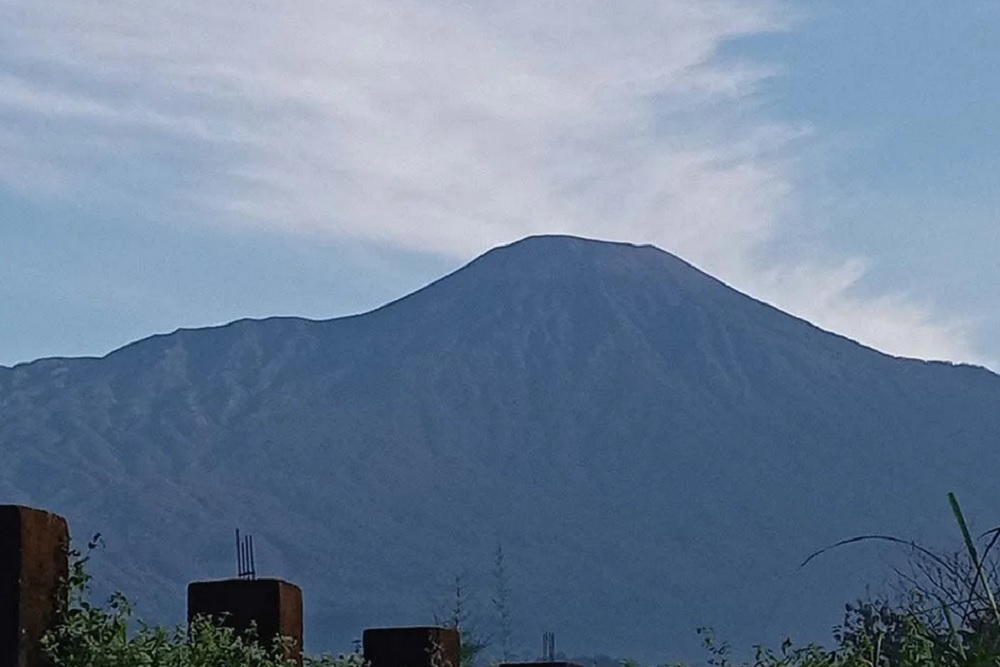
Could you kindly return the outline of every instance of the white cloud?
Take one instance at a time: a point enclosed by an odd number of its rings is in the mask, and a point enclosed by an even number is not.
[[[188,175],[166,194],[156,179],[134,182],[132,196],[168,197],[187,219],[368,240],[465,257],[530,233],[561,232],[653,243],[684,256],[736,286],[820,324],[895,354],[975,360],[970,333],[899,296],[864,298],[854,290],[864,271],[855,259],[760,267],[766,244],[780,234],[796,207],[795,142],[810,130],[773,124],[755,109],[755,90],[775,69],[718,55],[730,39],[786,28],[789,7],[736,0],[506,0],[503,4],[478,0],[299,0],[295,3],[99,0],[16,1],[0,11],[1,74],[0,81],[0,179],[24,189],[59,190],[78,199],[97,191],[105,204],[118,192],[92,163],[171,160]]]

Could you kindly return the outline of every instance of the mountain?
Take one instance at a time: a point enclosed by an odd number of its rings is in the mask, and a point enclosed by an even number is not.
[[[869,545],[846,546],[801,569],[798,564],[813,551],[845,537],[876,531],[921,539],[932,545],[954,545],[945,493],[956,490],[968,512],[988,529],[997,518],[996,475],[1000,468],[1000,377],[980,368],[889,357],[751,299],[660,249],[561,237],[535,237],[492,251],[418,292],[364,315],[325,321],[279,318],[153,336],[98,359],[47,359],[0,370],[0,502],[24,502],[64,514],[79,540],[100,530],[109,546],[95,558],[96,573],[135,598],[148,619],[178,622],[187,581],[233,574],[233,528],[254,533],[261,575],[285,576],[305,589],[308,647],[342,649],[367,626],[423,623],[449,604],[456,575],[462,575],[488,633],[493,551],[502,543],[511,585],[515,642],[529,658],[542,631],[555,631],[561,651],[662,659],[697,656],[696,626],[709,625],[736,645],[825,638],[847,602],[887,581],[894,552]]]

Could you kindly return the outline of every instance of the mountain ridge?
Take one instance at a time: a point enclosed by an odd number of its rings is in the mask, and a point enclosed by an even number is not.
[[[126,344],[103,355],[65,356],[56,355],[18,363],[11,366],[0,365],[0,372],[13,370],[40,362],[54,362],[76,360],[98,360],[105,359],[131,347],[179,334],[218,330],[245,324],[275,322],[325,324],[348,321],[369,316],[394,307],[457,276],[461,276],[499,254],[526,247],[555,242],[576,246],[586,245],[655,253],[658,259],[667,259],[682,271],[697,274],[699,278],[736,295],[825,334],[833,336],[894,359],[907,359],[929,363],[938,363],[954,367],[969,367],[981,369],[997,376],[997,372],[978,364],[937,359],[923,359],[893,354],[878,350],[838,332],[819,327],[806,319],[789,313],[774,305],[745,293],[704,271],[683,259],[650,243],[637,244],[619,241],[610,241],[560,234],[541,234],[530,236],[492,249],[453,271],[407,294],[364,312],[326,318],[309,318],[291,315],[285,316],[246,317],[215,325],[187,327],[180,327],[169,332],[156,333]]]

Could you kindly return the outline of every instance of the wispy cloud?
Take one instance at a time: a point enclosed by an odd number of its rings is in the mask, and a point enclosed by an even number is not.
[[[802,196],[795,169],[797,144],[812,130],[773,123],[755,108],[758,86],[778,70],[768,65],[720,56],[720,47],[734,39],[788,28],[788,6],[732,0],[552,0],[548,2],[434,0],[300,1],[290,4],[179,0],[145,4],[120,0],[16,0],[0,10],[0,147],[0,181],[23,190],[110,202],[125,196],[171,201],[160,214],[195,223],[258,227],[284,233],[333,235],[464,257],[533,232],[563,232],[657,244],[688,258],[736,286],[820,324],[891,352],[926,357],[977,359],[968,328],[942,319],[903,296],[864,297],[855,290],[865,266],[855,258],[768,264],[766,247],[790,224]],[[133,176],[126,189],[109,182],[109,175],[137,167],[150,170],[150,177]],[[167,164],[184,177],[161,179],[156,164]]]

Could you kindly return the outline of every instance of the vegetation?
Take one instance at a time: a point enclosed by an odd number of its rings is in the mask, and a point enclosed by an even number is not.
[[[491,603],[498,622],[499,646],[501,661],[508,662],[514,658],[511,647],[512,629],[511,592],[506,565],[505,555],[502,545],[498,544],[495,551],[492,575],[493,575],[494,591],[491,599]]]
[[[834,631],[832,648],[815,645],[796,646],[788,640],[777,651],[755,646],[753,661],[737,663],[732,660],[730,645],[717,641],[709,629],[700,630],[708,656],[707,664],[717,667],[937,667],[975,667],[1000,666],[1000,610],[997,605],[998,565],[994,549],[1000,539],[1000,527],[973,539],[955,494],[949,494],[949,500],[962,540],[962,549],[952,554],[941,555],[919,545],[893,536],[875,535],[855,537],[813,554],[804,565],[829,550],[864,541],[882,541],[904,546],[912,551],[910,571],[897,571],[901,584],[897,594],[847,605],[844,620]]]
[[[43,639],[43,647],[54,667],[288,667],[290,661],[285,657],[286,641],[260,642],[251,632],[244,636],[207,618],[197,618],[193,623],[168,630],[161,626],[152,626],[134,618],[132,606],[122,593],[112,594],[104,606],[92,604],[89,599],[91,577],[85,569],[91,554],[100,543],[99,535],[89,542],[85,556],[76,550],[71,552],[71,563],[64,602],[56,625]],[[357,652],[338,656],[304,656],[306,667],[363,667],[363,660]]]
[[[480,634],[472,621],[473,616],[469,608],[468,594],[461,576],[456,576],[454,582],[454,596],[451,606],[446,615],[434,614],[435,623],[441,626],[455,629],[459,632],[460,640],[460,667],[472,667],[490,645],[490,639]]]
[[[909,541],[887,535],[870,535],[849,539],[813,554],[804,565],[831,549],[875,539],[907,547],[912,555],[910,571],[898,571],[901,584],[896,594],[847,604],[843,622],[834,630],[832,646],[784,644],[776,650],[757,646],[750,661],[735,662],[729,644],[717,640],[709,629],[700,630],[709,666],[721,667],[1000,667],[1000,611],[997,601],[1000,579],[995,547],[1000,539],[1000,527],[973,538],[955,495],[948,496],[962,540],[962,550],[944,556]],[[112,595],[104,607],[92,605],[88,600],[90,578],[84,568],[97,541],[90,542],[86,556],[74,552],[65,606],[56,627],[45,637],[44,647],[55,667],[288,667],[283,641],[267,645],[203,618],[169,631],[134,620],[130,604],[122,594]],[[496,592],[492,602],[501,622],[500,639],[503,658],[509,657],[510,626],[509,591],[502,549],[497,549],[494,565]],[[362,655],[355,653],[304,658],[307,667],[364,667]],[[461,579],[456,579],[454,604],[445,623],[461,629],[468,627],[469,615]],[[473,664],[488,643],[474,634],[463,638],[462,667]],[[625,661],[624,667],[639,667],[634,661]]]

